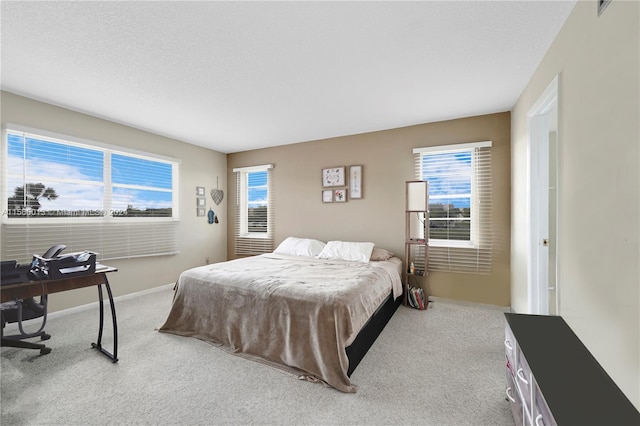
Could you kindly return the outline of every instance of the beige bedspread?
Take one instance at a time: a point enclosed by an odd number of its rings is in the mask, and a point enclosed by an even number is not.
[[[399,272],[399,259],[382,262],[361,263],[267,254],[258,256],[199,267],[183,272],[178,279],[173,304],[167,319],[158,331],[193,337],[220,345],[228,351],[272,365],[311,380],[320,380],[343,392],[355,392],[356,388],[347,376],[348,360],[345,350],[372,314],[393,289],[395,298],[402,293]]]

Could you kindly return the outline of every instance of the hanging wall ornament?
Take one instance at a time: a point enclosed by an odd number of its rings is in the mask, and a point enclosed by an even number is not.
[[[213,224],[217,219],[215,216],[215,212],[210,208],[209,212],[208,213],[208,222],[209,224]]]
[[[222,201],[224,196],[224,192],[222,190],[218,189],[218,176],[217,179],[216,189],[211,190],[210,194],[212,198],[216,205],[219,205]]]

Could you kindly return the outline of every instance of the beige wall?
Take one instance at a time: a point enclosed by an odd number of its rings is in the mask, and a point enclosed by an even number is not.
[[[209,257],[211,262],[226,261],[226,199],[215,210],[220,216],[220,225],[208,225],[206,218],[196,216],[195,186],[205,186],[207,193],[216,186],[216,176],[220,177],[220,188],[226,190],[226,155],[217,152],[145,132],[104,120],[22,97],[1,91],[1,124],[9,123],[18,124],[57,133],[96,141],[181,159],[179,182],[180,200],[180,220],[177,230],[179,255],[163,256],[126,260],[108,261],[110,265],[117,267],[119,271],[110,275],[109,279],[115,296],[131,293],[174,282],[180,272],[191,267],[205,264],[205,258]],[[75,290],[50,296],[50,312],[97,301],[95,288]],[[207,206],[213,206],[212,200],[207,196]],[[5,194],[0,193],[0,197],[5,198]]]
[[[527,197],[526,193],[528,124],[527,112],[555,76],[559,73],[558,169],[558,277],[560,313],[636,407],[640,407],[640,155],[639,105],[640,83],[640,2],[613,1],[598,19],[596,1],[579,1],[539,66],[512,112],[512,222],[511,267],[512,305],[516,312],[527,312]]]
[[[288,236],[306,237],[324,240],[371,241],[404,257],[404,208],[405,180],[414,180],[412,148],[419,147],[488,140],[493,140],[494,225],[496,248],[493,254],[492,274],[484,276],[467,274],[433,273],[429,274],[429,285],[434,296],[505,306],[510,304],[509,284],[510,176],[510,113],[495,114],[322,140],[232,154],[228,156],[228,182],[234,182],[232,168],[270,163],[274,163],[275,201],[275,239],[277,244]],[[321,169],[327,167],[363,164],[363,186],[364,198],[343,203],[321,203]],[[228,223],[228,254],[233,257],[233,226]],[[229,195],[233,201],[236,189],[230,184]]]

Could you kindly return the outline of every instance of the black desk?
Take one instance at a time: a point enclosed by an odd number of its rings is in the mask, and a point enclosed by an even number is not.
[[[117,354],[117,326],[115,306],[107,275],[107,273],[118,271],[116,268],[98,264],[94,274],[53,280],[31,281],[22,283],[3,285],[0,288],[0,300],[2,303],[10,301],[32,297],[37,297],[43,294],[49,294],[87,287],[94,286],[98,286],[99,306],[100,316],[99,325],[98,338],[96,343],[92,343],[92,347],[96,349],[109,358],[114,363],[118,361]],[[110,305],[113,327],[113,354],[103,348],[101,343],[104,327],[103,285],[106,289]],[[2,338],[2,346],[5,346],[6,339]]]

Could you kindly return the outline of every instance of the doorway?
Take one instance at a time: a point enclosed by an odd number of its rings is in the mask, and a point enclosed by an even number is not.
[[[557,278],[558,228],[557,230],[558,194],[558,75],[553,80],[534,104],[528,113],[530,137],[528,143],[528,201],[529,205],[528,256],[528,289],[529,313],[547,315],[559,315],[559,291]]]

